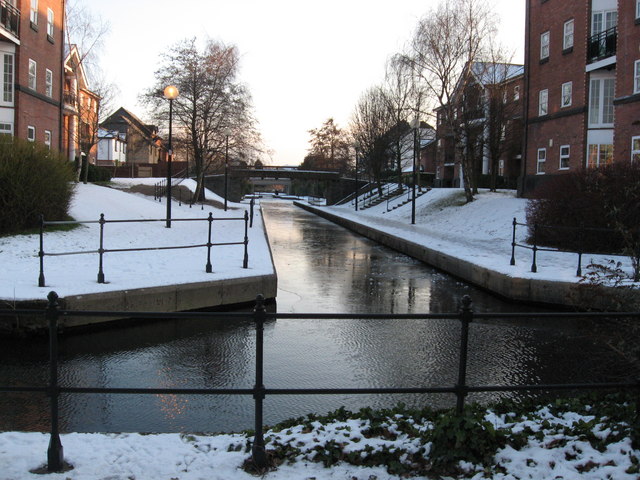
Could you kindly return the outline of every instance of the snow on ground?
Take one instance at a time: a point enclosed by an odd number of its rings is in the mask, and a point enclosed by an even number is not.
[[[460,189],[433,189],[416,199],[416,224],[411,226],[411,204],[389,211],[399,200],[390,203],[384,202],[379,205],[356,212],[353,203],[326,208],[345,218],[370,226],[489,269],[515,277],[539,279],[543,280],[576,282],[580,280],[576,275],[579,256],[575,253],[539,251],[537,255],[537,273],[531,273],[532,250],[517,247],[515,253],[516,265],[511,266],[512,221],[515,217],[519,223],[526,223],[525,215],[527,199],[517,198],[514,191],[482,192],[471,203],[465,204],[464,192]],[[632,266],[629,257],[595,255],[584,253],[583,258],[583,274],[588,263],[605,264],[608,258],[621,262],[631,276]],[[518,226],[516,232],[516,243],[527,244],[527,228]],[[406,193],[402,199],[407,199]]]
[[[38,287],[39,261],[39,235],[23,235],[0,238],[0,263],[4,266],[0,275],[0,300],[45,299],[49,291],[54,290],[61,296],[129,289],[271,274],[273,269],[260,211],[255,208],[253,228],[249,229],[248,268],[243,270],[243,245],[219,246],[212,248],[211,258],[213,273],[206,273],[207,251],[205,247],[170,250],[105,253],[103,269],[107,284],[97,284],[99,259],[98,253],[44,257],[45,288]],[[249,205],[229,203],[228,212],[205,205],[203,210],[198,206],[191,207],[172,202],[172,228],[166,228],[165,221],[137,223],[106,223],[104,229],[104,249],[115,249],[194,245],[207,243],[208,221],[181,221],[177,219],[206,219],[211,211],[213,218],[242,218]],[[166,203],[155,201],[149,196],[127,193],[118,189],[88,184],[77,184],[70,211],[72,218],[81,221],[97,221],[103,212],[106,220],[141,219],[166,219]],[[91,223],[67,232],[46,232],[44,236],[44,251],[48,253],[65,252],[96,251],[99,247],[99,224]],[[213,220],[212,243],[244,242],[244,220],[223,221]],[[136,183],[154,184],[159,179],[134,179]],[[207,192],[209,200],[216,197],[211,192]],[[131,179],[116,182],[126,185]],[[193,187],[188,180],[182,184]]]

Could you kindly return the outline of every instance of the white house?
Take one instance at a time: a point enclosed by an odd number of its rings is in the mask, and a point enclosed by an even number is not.
[[[97,165],[100,166],[114,166],[123,165],[126,161],[126,133],[100,128],[98,134],[98,142]]]

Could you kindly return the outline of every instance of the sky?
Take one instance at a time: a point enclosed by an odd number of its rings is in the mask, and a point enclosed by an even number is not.
[[[112,26],[102,55],[102,67],[121,92],[114,108],[123,106],[146,121],[150,118],[142,105],[137,103],[138,95],[153,84],[161,53],[180,40],[193,37],[208,38],[237,46],[241,56],[240,80],[248,86],[253,98],[255,113],[266,146],[273,154],[265,160],[272,165],[299,165],[307,154],[310,129],[319,128],[327,118],[334,118],[340,128],[346,128],[355,105],[362,93],[383,80],[386,60],[393,54],[401,51],[410,38],[419,19],[437,4],[437,0],[397,0],[390,2],[363,0],[325,0],[318,2],[302,0],[183,0],[179,2],[164,0],[77,0]],[[493,5],[500,18],[500,39],[514,53],[513,62],[520,63],[523,59],[525,0],[493,0]]]

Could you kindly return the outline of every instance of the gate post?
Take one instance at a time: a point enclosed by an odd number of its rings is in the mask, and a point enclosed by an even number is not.
[[[51,418],[51,427],[50,440],[47,452],[47,470],[50,472],[60,472],[63,468],[63,449],[59,435],[59,420],[58,401],[59,393],[57,363],[58,357],[57,328],[59,314],[58,309],[59,305],[57,301],[59,297],[55,292],[51,291],[48,295],[48,303],[45,314],[49,324],[49,343],[50,365],[50,383],[49,387]]]
[[[265,315],[264,298],[261,294],[256,297],[256,305],[254,311],[254,317],[256,324],[256,367],[254,392],[253,396],[255,404],[255,424],[254,422],[255,435],[252,448],[252,458],[256,467],[261,469],[267,467],[267,461],[263,433],[263,401],[265,397],[265,388],[263,382],[263,339]]]

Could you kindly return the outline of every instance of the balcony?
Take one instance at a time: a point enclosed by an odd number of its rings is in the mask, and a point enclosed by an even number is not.
[[[77,96],[72,91],[65,89],[63,93],[63,101],[65,109],[75,113],[77,110]]]
[[[20,11],[16,8],[4,0],[0,0],[0,27],[13,36],[17,39],[19,39]]]
[[[616,55],[617,37],[617,27],[613,27],[592,36],[588,39],[588,63],[593,63]]]

